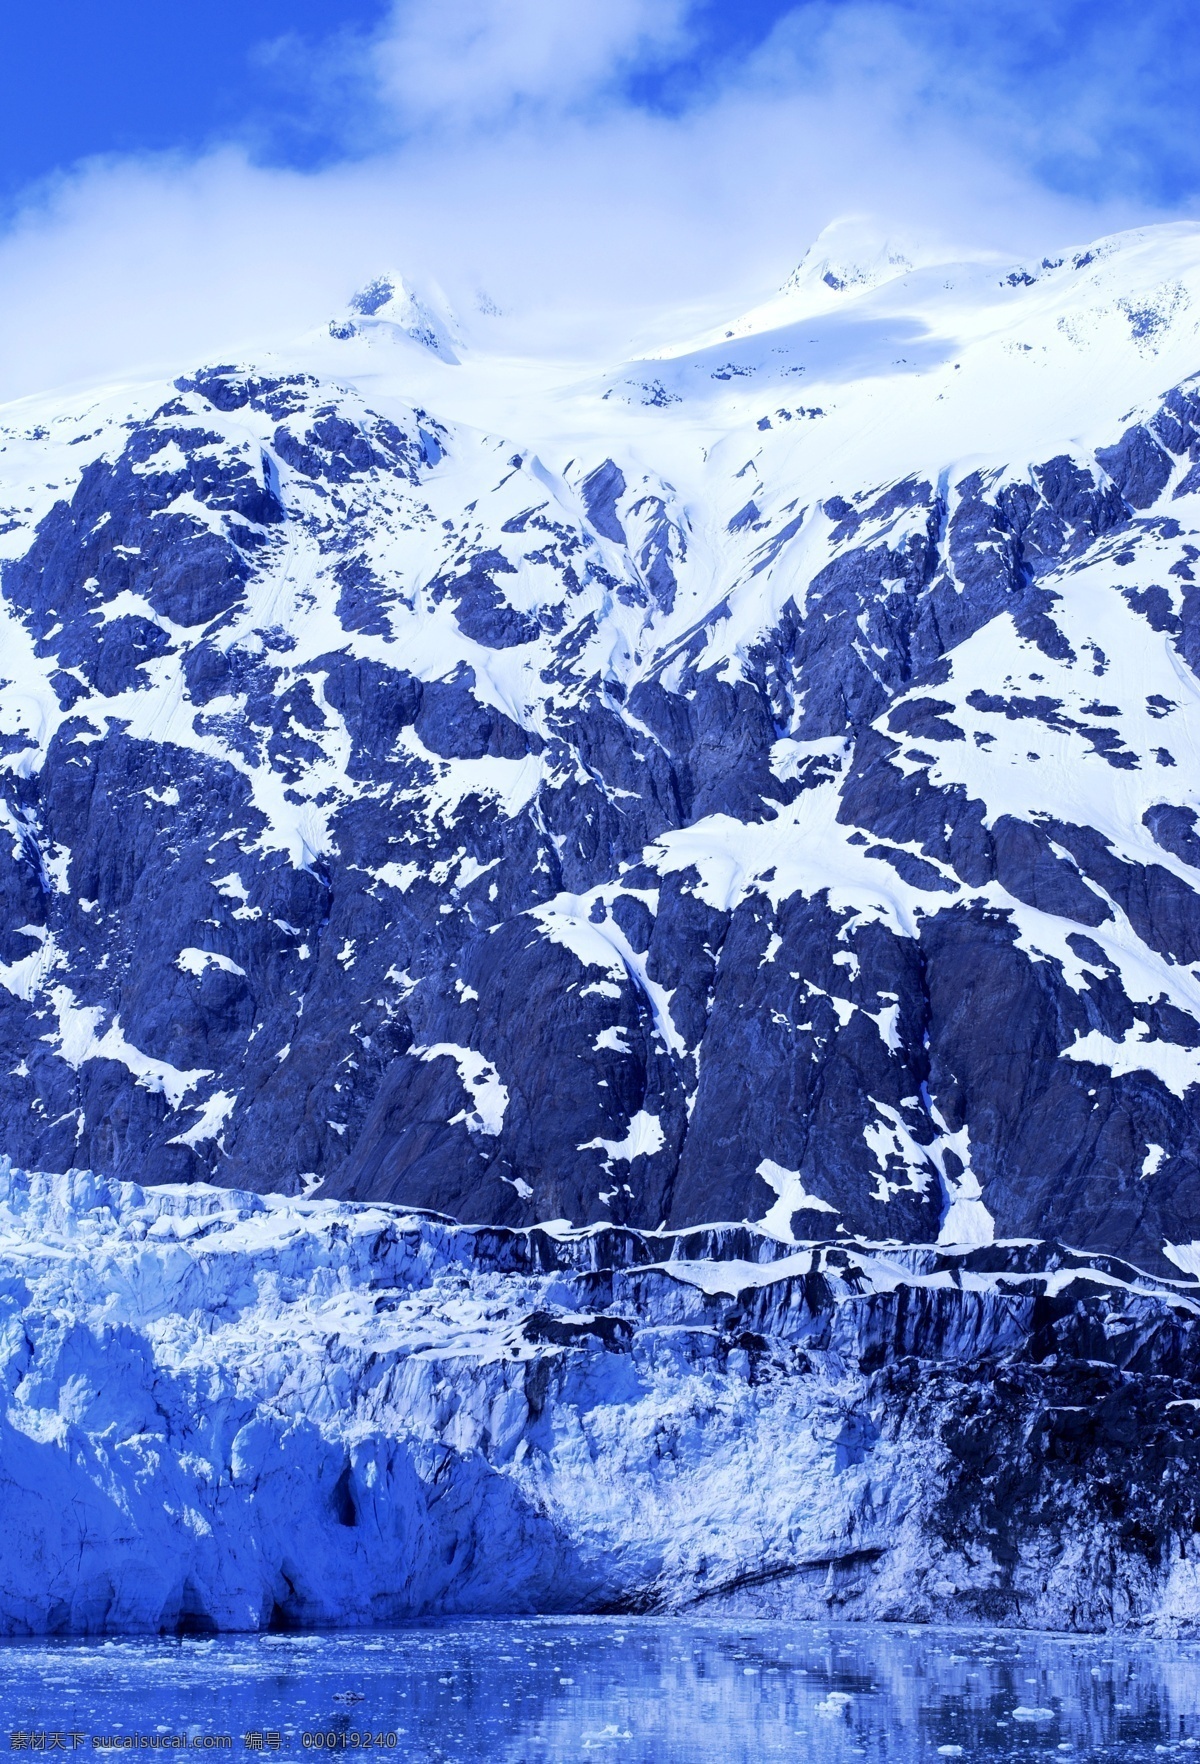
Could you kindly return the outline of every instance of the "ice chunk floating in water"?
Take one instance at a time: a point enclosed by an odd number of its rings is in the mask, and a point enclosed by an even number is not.
[[[0,1651],[0,1702],[9,1731],[33,1735],[58,1730],[103,1738],[230,1735],[232,1753],[246,1756],[246,1736],[279,1735],[279,1756],[364,1748],[409,1761],[570,1764],[584,1756],[617,1757],[629,1764],[684,1764],[802,1757],[814,1764],[841,1764],[857,1757],[907,1764],[936,1757],[999,1760],[1033,1753],[1087,1758],[1108,1752],[1134,1764],[1170,1753],[1184,1760],[1200,1745],[1200,1649],[1186,1644],[1065,1638],[998,1631],[596,1619],[481,1621],[351,1636],[281,1636],[153,1642],[16,1644]]]

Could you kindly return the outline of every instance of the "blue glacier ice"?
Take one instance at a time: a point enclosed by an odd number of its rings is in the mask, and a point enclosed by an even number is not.
[[[678,1611],[931,1620],[950,1617],[1084,1628],[1188,1628],[1200,1612],[1195,1463],[1200,1447],[1200,1302],[1193,1282],[1160,1282],[1127,1265],[1032,1242],[953,1251],[842,1240],[795,1245],[742,1226],[661,1235],[606,1228],[473,1229],[379,1204],[291,1200],[199,1185],[144,1189],[82,1172],[30,1175],[0,1170],[0,1360],[5,1390],[0,1426],[0,1626],[6,1634],[132,1632],[180,1634],[375,1625],[440,1614]]]

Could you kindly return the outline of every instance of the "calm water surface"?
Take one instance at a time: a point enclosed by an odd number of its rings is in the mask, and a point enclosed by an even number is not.
[[[660,1620],[478,1620],[369,1634],[21,1643],[0,1646],[0,1749],[113,1755],[112,1740],[146,1760],[171,1740],[238,1760],[369,1751],[398,1760],[549,1764],[595,1756],[635,1764],[801,1759],[817,1764],[951,1759],[1154,1760],[1200,1752],[1200,1646],[997,1631]]]

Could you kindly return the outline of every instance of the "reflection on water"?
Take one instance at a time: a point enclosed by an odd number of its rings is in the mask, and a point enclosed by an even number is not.
[[[823,1764],[855,1760],[1020,1759],[1185,1759],[1200,1746],[1200,1645],[1107,1638],[1065,1638],[1001,1631],[641,1619],[477,1620],[366,1634],[17,1643],[0,1647],[0,1748],[83,1750],[96,1757],[94,1738],[129,1738],[145,1760],[151,1737],[231,1735],[234,1757],[304,1755],[382,1745],[392,1759],[554,1764],[595,1754],[637,1764],[801,1758]]]

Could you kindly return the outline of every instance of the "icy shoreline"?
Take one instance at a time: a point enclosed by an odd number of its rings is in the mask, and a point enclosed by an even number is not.
[[[795,1247],[737,1225],[664,1236],[612,1229],[473,1229],[379,1205],[292,1201],[201,1186],[145,1189],[81,1173],[33,1175],[0,1166],[0,1282],[5,1409],[0,1421],[0,1633],[188,1632],[363,1625],[438,1613],[699,1609],[814,1616],[1005,1622],[1030,1628],[1189,1627],[1200,1621],[1200,1548],[1194,1466],[1200,1451],[1200,1286],[1149,1279],[1127,1265],[1030,1242],[959,1251],[843,1242]]]

